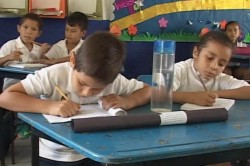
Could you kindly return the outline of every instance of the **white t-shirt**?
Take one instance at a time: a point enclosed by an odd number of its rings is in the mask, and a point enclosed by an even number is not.
[[[63,40],[62,40],[53,45],[51,48],[45,55],[48,59],[59,58],[65,57],[69,56],[69,53],[67,49],[66,43],[66,39],[65,39]],[[83,42],[82,38],[76,46],[72,51],[76,52],[79,49]]]
[[[68,96],[73,102],[78,102],[82,99],[74,93],[72,87],[72,74],[73,70],[69,62],[64,62],[66,63],[57,64],[40,70],[35,72],[35,75],[29,74],[27,78],[21,81],[21,82],[24,87],[26,92],[30,95],[35,96],[46,95],[47,99],[54,100],[60,100],[62,95],[55,90],[55,85],[58,85],[63,92],[68,95]],[[40,139],[40,145],[39,153],[41,157],[47,158],[52,160],[63,161],[77,161],[83,159],[85,157],[72,149],[55,143],[44,139]],[[134,79],[128,80],[123,76],[119,74],[113,83],[109,84],[102,92],[97,95],[90,97],[84,98],[85,103],[97,103],[98,99],[102,96],[111,94],[122,95],[127,95],[143,87],[143,82],[138,81]]]
[[[205,90],[202,84],[199,79],[196,71],[194,68],[194,60],[192,59],[187,59],[189,60],[179,62],[175,64],[174,69],[174,75],[173,90],[175,91],[192,92],[199,91],[203,91]],[[233,89],[245,86],[250,86],[247,82],[243,80],[239,80],[229,75],[222,73],[213,79],[207,80],[203,80],[204,83],[206,87],[209,91],[216,91],[220,90]]]
[[[28,62],[32,62],[32,61],[40,59],[40,55],[39,50],[40,52],[40,46],[33,44],[33,47],[31,51],[30,52],[26,46],[25,46],[20,37],[16,38],[18,39],[11,40],[7,42],[1,47],[0,52],[0,57],[4,57],[11,53],[12,52],[18,50],[22,52],[23,54],[21,56],[22,62],[26,63]],[[3,65],[6,66],[8,66],[9,63],[11,63],[11,62],[7,62]]]

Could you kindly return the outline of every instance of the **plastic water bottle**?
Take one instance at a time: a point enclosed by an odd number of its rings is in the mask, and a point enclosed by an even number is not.
[[[174,70],[175,56],[175,41],[163,40],[158,40],[154,42],[153,62],[152,77],[152,84],[151,105],[151,110],[155,112],[165,112],[172,111],[172,99],[173,77]]]

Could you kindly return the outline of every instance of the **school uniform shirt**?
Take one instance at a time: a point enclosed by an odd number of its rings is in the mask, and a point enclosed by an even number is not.
[[[31,51],[30,52],[26,46],[25,46],[20,37],[16,38],[18,39],[11,40],[7,42],[1,47],[0,52],[0,56],[1,58],[6,56],[12,52],[17,50],[22,52],[23,54],[20,56],[22,60],[22,62],[26,63],[28,62],[32,62],[32,61],[40,59],[40,55],[39,50],[40,52],[40,46],[33,44],[33,47]],[[9,66],[7,65],[12,62],[14,61],[10,61],[8,62],[7,62],[2,66]]]
[[[173,90],[175,91],[192,92],[201,91],[205,91],[205,90],[202,84],[194,67],[194,60],[192,59],[188,59],[188,60],[180,62],[175,64],[174,69],[174,75]],[[249,86],[249,84],[245,81],[236,79],[229,75],[222,73],[221,73],[213,79],[206,80],[202,80],[206,88],[210,91],[216,91],[220,90],[233,89],[245,86]]]
[[[53,45],[51,48],[45,55],[48,59],[59,58],[65,57],[69,56],[69,53],[67,48],[66,43],[67,40],[65,39],[63,40],[62,40]],[[81,39],[78,44],[77,44],[75,48],[72,49],[72,51],[76,52],[80,47],[83,43],[83,40]]]
[[[92,103],[97,103],[99,98],[110,94],[123,95],[128,95],[137,90],[143,88],[143,82],[138,81],[134,79],[128,80],[123,76],[119,74],[113,83],[109,84],[102,92],[94,96],[81,98],[75,94],[72,85],[72,74],[73,70],[69,62],[65,62],[41,69],[40,71],[36,71],[34,75],[30,74],[23,80],[21,82],[28,95],[35,96],[45,95],[47,99],[56,101],[61,100],[62,96],[59,92],[54,89],[56,84],[67,96],[71,100],[77,103],[85,104]],[[40,145],[39,152],[40,156],[48,159],[67,162],[71,162],[81,160],[85,157],[72,149],[55,143],[44,139],[40,139]]]
[[[40,59],[40,55],[39,50],[40,52],[40,46],[33,44],[33,47],[31,51],[30,52],[26,46],[25,46],[20,37],[16,38],[18,39],[11,40],[7,42],[1,47],[0,52],[0,57],[4,57],[11,53],[12,52],[18,50],[22,52],[23,54],[20,56],[22,60],[22,62],[26,63],[28,62],[32,62],[32,61]],[[20,81],[21,80],[9,78],[5,78],[4,80],[3,89],[4,90],[9,87],[9,86],[14,84]],[[9,61],[4,64],[3,65],[3,66],[7,66],[11,63],[15,63],[18,61]]]

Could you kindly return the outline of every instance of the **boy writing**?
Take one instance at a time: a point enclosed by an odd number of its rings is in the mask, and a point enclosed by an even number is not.
[[[211,106],[215,103],[215,99],[218,97],[222,98],[241,99],[250,99],[250,87],[248,83],[242,80],[238,80],[222,72],[230,60],[231,56],[233,55],[234,45],[225,33],[215,31],[211,31],[202,36],[199,43],[194,47],[193,52],[193,59],[189,59],[175,64],[174,80],[173,87],[173,98],[174,102],[181,103],[189,103],[206,106]]]
[[[77,114],[77,110],[79,109],[79,104],[97,103],[98,100],[102,99],[103,108],[108,109],[112,107],[115,108],[121,108],[126,110],[149,102],[150,98],[150,87],[134,79],[129,80],[119,74],[124,61],[125,53],[124,47],[121,41],[111,34],[107,32],[100,32],[93,35],[86,39],[86,40],[76,53],[75,55],[71,55],[70,62],[62,63],[48,67],[36,72],[35,75],[28,75],[27,78],[16,84],[10,87],[0,95],[0,105],[4,108],[15,111],[22,112],[31,112],[55,115],[66,117]],[[67,166],[68,163],[76,163],[76,166],[85,164],[89,166],[91,165],[83,156],[73,150],[44,139],[40,139],[40,161],[41,165],[45,162],[55,166],[59,163]],[[55,86],[58,86],[67,96],[69,100],[60,101],[62,95],[56,90]],[[34,96],[46,95],[50,100],[42,100]]]
[[[72,51],[76,52],[82,44],[83,42],[82,37],[84,37],[86,33],[88,21],[88,19],[86,15],[80,12],[73,12],[67,19],[67,21],[65,29],[65,39],[60,41],[53,45],[51,49],[43,56],[44,59],[39,61],[39,63],[48,64],[50,65],[69,61],[69,53]]]
[[[40,17],[36,14],[32,13],[26,13],[20,20],[19,25],[17,25],[17,29],[20,35],[17,39],[11,40],[6,43],[1,47],[0,52],[0,65],[3,66],[7,66],[11,63],[15,63],[19,61],[26,63],[28,62],[32,62],[37,60],[40,59],[40,55],[45,53],[49,48],[49,44],[43,44],[40,46],[36,44],[35,44],[34,40],[38,37],[39,37],[42,32],[42,21]],[[20,80],[12,79],[5,79],[3,89],[5,89],[10,85],[15,83]]]

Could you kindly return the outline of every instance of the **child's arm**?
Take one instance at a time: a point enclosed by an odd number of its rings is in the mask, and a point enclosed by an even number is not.
[[[69,62],[70,57],[68,56],[66,57],[60,58],[46,59],[41,59],[36,62],[40,63],[50,65],[61,63],[65,62]]]
[[[195,92],[184,92],[174,91],[173,94],[173,102],[178,103],[188,103],[200,105],[205,106],[212,106],[215,102],[215,100],[218,96],[218,94],[214,92],[207,92],[203,91]]]
[[[127,96],[122,96],[114,95],[114,94],[102,97],[103,108],[108,109],[113,107],[114,108],[121,108],[125,110],[127,110],[147,103],[150,101],[151,93],[151,87],[145,84],[144,83],[144,87],[140,89],[135,91],[131,94]]]
[[[21,55],[22,55],[22,52],[20,51],[14,51],[9,54],[1,58],[0,59],[0,66],[3,66],[6,62],[11,61],[17,60],[18,61],[19,60]]]
[[[64,117],[68,117],[76,114],[78,109],[79,109],[79,105],[70,101],[66,100],[62,101],[56,101],[44,100],[30,96],[27,94],[22,84],[20,83],[14,84],[16,85],[11,86],[3,92],[0,96],[0,103],[1,107],[5,108],[12,111],[19,112],[44,113],[42,114],[58,115]]]
[[[250,99],[250,86],[244,86],[239,88],[233,89],[231,89],[225,90],[216,91],[214,92],[218,94],[218,97],[223,98],[238,99]]]

